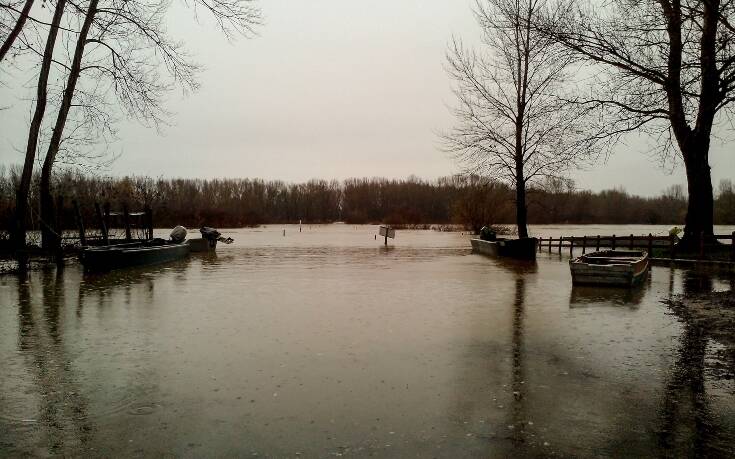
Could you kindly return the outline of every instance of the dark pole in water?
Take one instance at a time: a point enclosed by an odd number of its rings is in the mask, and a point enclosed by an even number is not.
[[[385,232],[385,240],[384,245],[387,246],[388,238],[388,227],[386,227]]]
[[[105,202],[104,207],[104,220],[105,226],[108,232],[108,236],[109,238],[110,222],[110,204],[109,202]]]
[[[79,236],[81,246],[86,246],[86,240],[85,229],[83,220],[77,200],[73,200],[73,204],[74,208],[76,221],[79,231]]]
[[[614,233],[612,236],[612,240],[611,244],[612,246],[612,250],[615,250],[616,248],[616,237]]]
[[[131,241],[132,239],[130,223],[129,212],[127,204],[126,203],[123,207],[123,214],[125,230],[126,239],[127,241]]]
[[[102,233],[103,240],[106,245],[109,245],[109,241],[107,229],[101,208],[98,202],[95,202],[95,209],[100,226],[100,229]]]
[[[653,243],[653,237],[651,233],[649,233],[648,238],[648,251],[649,257],[652,257]]]

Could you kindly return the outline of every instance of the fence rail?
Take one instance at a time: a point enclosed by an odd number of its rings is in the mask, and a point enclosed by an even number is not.
[[[630,235],[624,236],[613,235],[609,236],[563,236],[555,238],[551,237],[546,238],[542,237],[538,238],[538,248],[540,253],[545,247],[551,254],[555,249],[560,254],[567,248],[571,257],[575,248],[581,249],[583,255],[588,250],[598,250],[602,248],[619,249],[647,249],[649,254],[653,254],[653,249],[668,249],[670,258],[676,260],[677,252],[676,243],[679,239],[675,236],[655,236],[651,234],[642,236]],[[731,260],[735,261],[735,231],[731,234],[714,234],[714,240],[729,242]],[[704,259],[705,249],[703,236],[700,241],[699,257]]]

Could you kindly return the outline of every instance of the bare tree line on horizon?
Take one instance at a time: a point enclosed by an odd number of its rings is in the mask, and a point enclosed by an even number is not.
[[[514,190],[506,184],[477,176],[456,176],[427,181],[416,178],[397,180],[377,178],[354,178],[343,181],[313,180],[303,183],[291,183],[253,179],[175,179],[139,177],[113,178],[87,175],[72,171],[63,171],[55,175],[51,190],[64,197],[65,209],[60,209],[62,229],[73,229],[76,225],[71,201],[77,201],[88,224],[94,226],[97,220],[94,210],[94,203],[108,203],[119,212],[125,205],[131,210],[153,209],[157,226],[170,227],[180,224],[195,228],[205,224],[221,227],[239,227],[277,223],[330,223],[340,221],[357,224],[384,223],[403,225],[432,224],[458,224],[475,233],[485,224],[509,224],[515,221]],[[598,191],[578,190],[567,180],[550,180],[541,188],[529,188],[529,222],[533,224],[568,223],[591,224],[656,224],[681,225],[686,211],[686,189],[680,185],[672,186],[656,197],[634,196],[620,189]],[[0,230],[8,230],[13,217],[14,191],[20,178],[20,169],[0,169]],[[720,224],[735,224],[735,190],[731,181],[721,181],[715,202],[715,221]],[[31,196],[32,203],[40,200],[36,185]],[[40,177],[37,173],[33,184],[39,184]]]

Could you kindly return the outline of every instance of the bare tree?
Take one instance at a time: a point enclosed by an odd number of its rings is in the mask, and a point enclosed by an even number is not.
[[[14,243],[16,248],[22,250],[25,246],[25,228],[28,210],[28,202],[34,163],[36,155],[41,127],[46,108],[48,96],[48,80],[52,62],[54,49],[60,25],[66,4],[66,0],[57,0],[44,51],[42,57],[42,61],[38,81],[34,113],[31,122],[22,174],[16,195],[16,224],[14,230]]]
[[[447,56],[447,72],[456,82],[454,90],[459,102],[454,112],[460,124],[443,136],[448,150],[467,168],[467,172],[503,181],[515,189],[516,219],[519,238],[528,237],[526,188],[547,178],[562,175],[571,168],[577,167],[591,157],[598,137],[591,135],[585,121],[586,107],[570,104],[561,97],[570,62],[568,54],[552,40],[538,33],[533,26],[538,17],[547,12],[547,0],[476,0],[475,14],[483,32],[483,49],[479,51],[468,49],[457,38],[451,43]]]
[[[713,193],[709,160],[709,152],[713,126],[731,115],[735,98],[735,2],[731,0],[614,0],[602,3],[585,0],[561,0],[557,3],[565,12],[565,20],[551,23],[541,21],[539,31],[556,41],[590,64],[590,70],[594,76],[587,103],[600,109],[611,133],[644,132],[658,137],[658,152],[665,155],[680,154],[686,170],[689,197],[682,245],[698,244],[700,234],[713,243]]]
[[[41,173],[40,189],[42,221],[53,221],[54,212],[51,191],[51,176],[54,164],[65,140],[79,138],[79,131],[86,132],[80,137],[93,143],[96,132],[110,130],[110,112],[119,107],[129,116],[147,124],[158,126],[168,115],[163,106],[165,95],[175,85],[189,91],[197,88],[196,74],[199,68],[189,57],[180,43],[170,39],[166,33],[165,22],[169,5],[169,1],[115,0],[89,0],[86,6],[73,4],[81,20],[79,31],[71,42],[75,44],[69,65],[65,67],[67,75],[56,120],[52,130]],[[228,36],[234,33],[250,35],[259,20],[259,10],[251,5],[251,0],[196,0],[193,5],[203,7],[212,14],[219,28]],[[54,233],[43,225],[44,246],[51,247],[55,240]],[[69,134],[66,129],[69,117],[76,118],[76,124]],[[159,73],[159,68],[165,69],[168,79]]]

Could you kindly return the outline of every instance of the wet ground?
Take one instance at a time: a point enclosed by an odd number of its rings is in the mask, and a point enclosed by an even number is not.
[[[471,254],[466,234],[403,230],[387,249],[374,239],[375,227],[290,227],[274,226],[228,233],[237,240],[213,256],[196,256],[170,265],[98,275],[83,274],[78,265],[32,272],[25,281],[12,276],[0,276],[0,455],[195,456],[359,457],[660,456],[732,456],[735,443],[735,387],[730,356],[721,343],[664,302],[680,293],[733,289],[734,280],[724,275],[655,267],[646,283],[634,291],[572,287],[566,256],[543,253],[535,264],[508,262]],[[648,234],[648,228],[619,231]]]

